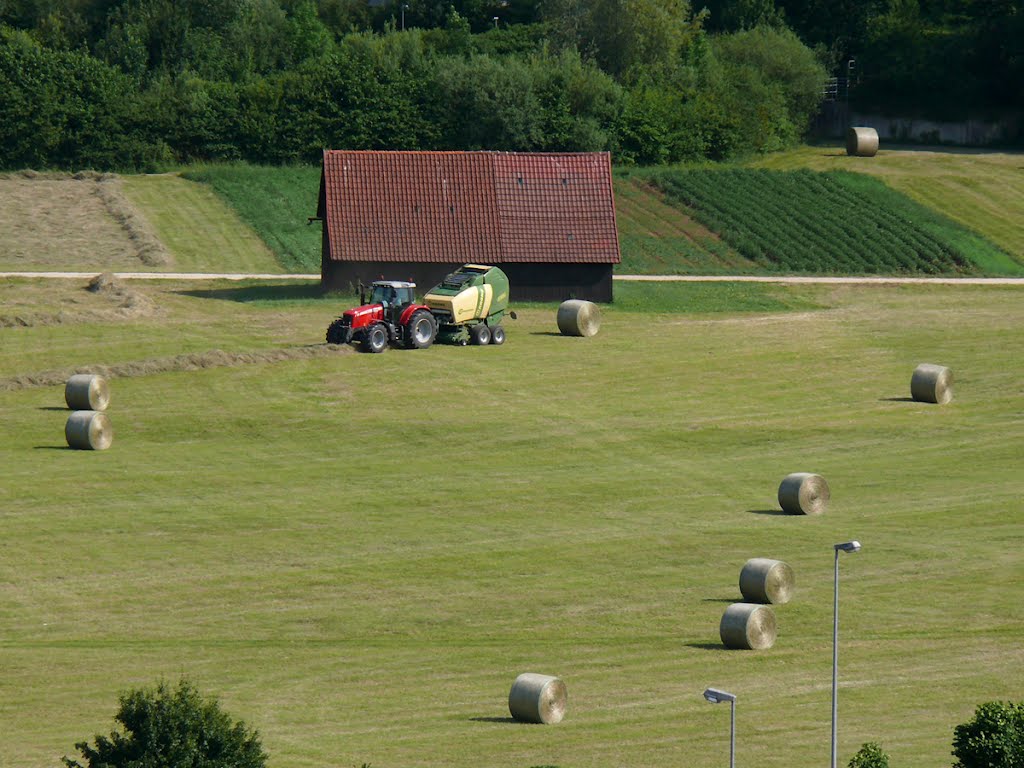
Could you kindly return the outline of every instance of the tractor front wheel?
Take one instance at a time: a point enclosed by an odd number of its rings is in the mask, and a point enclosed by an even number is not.
[[[433,315],[425,310],[419,310],[413,314],[406,326],[406,343],[409,349],[426,349],[434,342],[437,330],[437,325]]]
[[[361,345],[361,349],[366,352],[373,353],[378,353],[382,352],[387,348],[389,339],[387,330],[383,325],[377,324],[367,329],[364,334]]]
[[[470,328],[470,339],[472,344],[479,346],[487,345],[491,340],[491,332],[488,326],[482,322]]]

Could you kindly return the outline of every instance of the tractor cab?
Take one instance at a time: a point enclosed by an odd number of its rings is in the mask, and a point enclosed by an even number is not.
[[[402,281],[375,281],[372,285],[368,301],[361,297],[361,304],[382,304],[390,310],[412,304],[415,299],[415,283]]]

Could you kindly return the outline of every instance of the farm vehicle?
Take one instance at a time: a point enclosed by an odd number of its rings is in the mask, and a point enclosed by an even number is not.
[[[500,323],[508,309],[509,285],[506,275],[496,267],[468,264],[451,273],[425,295],[422,304],[415,302],[415,282],[380,280],[371,283],[369,297],[360,291],[360,306],[347,310],[328,327],[326,337],[327,343],[338,344],[354,343],[364,352],[379,353],[391,345],[414,349],[425,349],[438,340],[457,344],[500,345],[505,341],[505,332]]]

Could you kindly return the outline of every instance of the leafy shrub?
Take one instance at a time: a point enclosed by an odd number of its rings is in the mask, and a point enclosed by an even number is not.
[[[884,752],[879,744],[873,742],[869,742],[862,745],[860,749],[849,762],[848,768],[889,768],[889,756]]]
[[[1024,768],[1024,702],[1017,704],[1009,702],[989,702],[977,706],[973,719],[954,728],[953,755],[957,758],[953,768]]]
[[[182,680],[173,692],[163,681],[153,690],[134,690],[120,697],[120,707],[115,718],[124,728],[124,733],[112,732],[109,738],[101,735],[95,736],[95,747],[90,747],[87,741],[75,745],[85,759],[85,764],[65,757],[61,761],[69,768],[264,768],[267,755],[262,751],[257,732],[248,729],[241,721],[233,723],[214,700],[204,700],[189,682]]]

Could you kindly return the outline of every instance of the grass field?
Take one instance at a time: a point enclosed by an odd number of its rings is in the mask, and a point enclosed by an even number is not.
[[[708,684],[737,693],[737,761],[766,768],[824,764],[829,757],[832,543],[858,537],[865,549],[842,560],[839,756],[844,765],[864,741],[879,741],[902,768],[949,766],[952,732],[982,700],[1019,699],[1024,679],[1024,558],[1019,547],[1024,427],[1019,361],[1024,357],[1024,305],[1016,288],[747,286],[617,286],[622,303],[604,309],[602,331],[590,340],[556,336],[553,306],[523,306],[504,347],[389,351],[377,357],[320,346],[325,326],[341,307],[305,286],[130,284],[146,312],[119,313],[124,296],[90,295],[88,310],[59,322],[0,328],[0,411],[8,432],[0,450],[0,535],[6,545],[0,563],[0,766],[56,765],[77,741],[111,730],[119,692],[184,675],[260,732],[272,766],[690,766],[711,768],[728,760],[728,712],[700,698]],[[738,569],[753,555],[784,558],[797,572],[796,599],[778,608],[779,640],[769,652],[725,651],[718,642],[718,618],[737,590]],[[91,365],[134,366],[132,375],[112,379],[113,448],[100,454],[65,449],[62,387],[43,375]],[[523,726],[508,722],[508,687],[523,670],[561,675],[569,687],[570,713],[558,726]],[[820,519],[777,515],[776,490],[785,473],[820,471],[832,485],[832,506]],[[907,402],[911,370],[922,361],[951,365],[957,377],[956,400],[943,407]],[[6,281],[2,298],[41,318],[84,292],[80,285]],[[275,363],[222,364],[273,351],[291,354]]]
[[[848,157],[844,149],[832,147],[803,147],[797,150],[772,154],[754,162],[757,167],[784,170],[807,168],[820,171],[845,170],[877,176],[894,188],[986,237],[1013,257],[1018,265],[1024,264],[1024,176],[1024,154],[950,149],[888,148],[884,145],[875,158]]]

